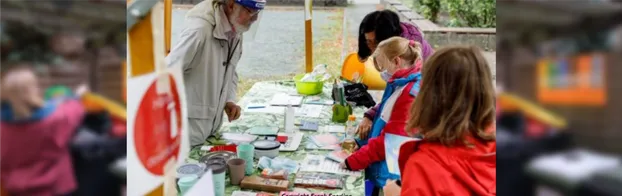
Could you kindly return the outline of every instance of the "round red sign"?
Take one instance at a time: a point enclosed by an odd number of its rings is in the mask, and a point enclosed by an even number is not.
[[[165,163],[173,157],[178,157],[180,148],[182,119],[181,118],[181,105],[174,78],[169,73],[170,86],[170,90],[160,91],[158,89],[156,80],[151,84],[142,98],[134,122],[134,138],[135,148],[139,159],[145,168],[151,173],[155,175],[163,175]]]

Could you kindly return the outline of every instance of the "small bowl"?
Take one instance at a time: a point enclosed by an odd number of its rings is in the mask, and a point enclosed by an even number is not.
[[[281,144],[279,142],[270,140],[258,140],[251,143],[255,148],[254,150],[255,154],[255,158],[258,159],[264,156],[271,158],[273,158],[277,157],[279,153],[279,149]]]
[[[298,93],[302,95],[315,95],[319,94],[323,92],[324,82],[325,81],[317,81],[309,82],[301,81],[302,77],[306,74],[298,74],[293,78]]]

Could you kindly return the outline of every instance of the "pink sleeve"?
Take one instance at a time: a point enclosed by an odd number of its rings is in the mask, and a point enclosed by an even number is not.
[[[78,128],[81,124],[83,120],[85,114],[85,110],[82,104],[79,100],[69,100],[60,104],[57,109],[60,114],[56,127],[53,139],[54,143],[57,147],[64,148],[69,145],[69,143],[73,137]]]

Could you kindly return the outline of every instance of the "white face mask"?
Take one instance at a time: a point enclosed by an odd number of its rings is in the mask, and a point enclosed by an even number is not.
[[[382,78],[385,82],[388,82],[391,78],[393,74],[392,74],[385,70],[386,71],[384,71],[380,73]]]

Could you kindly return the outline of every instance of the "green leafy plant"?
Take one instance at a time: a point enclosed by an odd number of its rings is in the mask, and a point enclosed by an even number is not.
[[[421,14],[426,18],[431,21],[435,23],[438,22],[438,16],[440,12],[441,8],[441,0],[415,0],[415,5],[419,5],[418,7]]]
[[[450,22],[450,26],[464,26],[471,27],[492,28],[496,27],[496,0],[442,0],[442,7],[446,9],[452,19]]]

